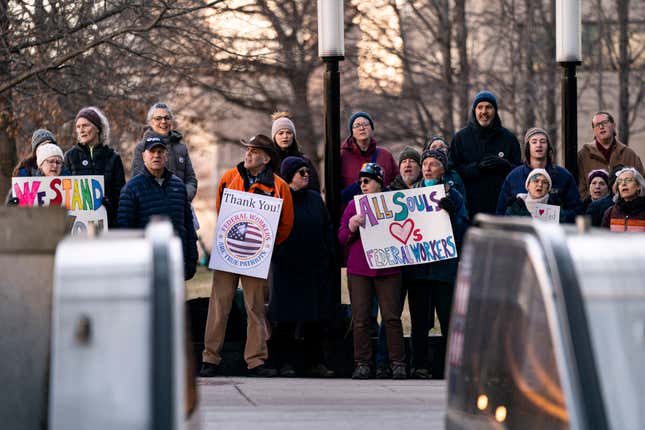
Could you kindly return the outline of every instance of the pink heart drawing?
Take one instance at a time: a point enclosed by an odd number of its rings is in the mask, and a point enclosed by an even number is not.
[[[539,215],[543,215],[545,211],[544,209],[540,209],[538,210],[539,214]]]
[[[405,245],[407,242],[414,228],[414,223],[412,219],[408,219],[402,224],[395,222],[391,223],[389,229],[390,232],[393,237]]]

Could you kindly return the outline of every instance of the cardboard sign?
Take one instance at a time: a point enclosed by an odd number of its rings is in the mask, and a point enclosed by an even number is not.
[[[213,247],[209,264],[209,268],[258,278],[267,279],[282,206],[282,199],[259,195],[225,188],[222,195],[221,205],[218,217]]]
[[[52,176],[30,177],[12,177],[12,196],[18,199],[19,205],[23,207],[46,206],[63,206],[69,210],[69,215],[75,217],[71,235],[77,235],[86,233],[91,223],[97,231],[103,232],[107,231],[107,211],[101,203],[104,196],[104,179],[102,175],[90,175],[86,176]]]
[[[445,196],[445,191],[442,185],[435,186],[354,196],[357,213],[365,216],[365,226],[360,228],[361,239],[369,267],[373,269],[430,263],[457,257],[457,248],[449,216],[438,204],[439,200]]]
[[[539,203],[532,204],[527,202],[527,209],[531,214],[534,219],[536,219],[547,222],[555,223],[559,223],[560,211],[560,207],[556,205],[543,204]]]

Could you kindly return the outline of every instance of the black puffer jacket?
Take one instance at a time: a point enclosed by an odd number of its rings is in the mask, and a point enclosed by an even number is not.
[[[470,218],[479,212],[495,214],[496,207],[502,184],[510,170],[521,163],[521,150],[517,139],[510,131],[503,127],[496,111],[492,125],[485,127],[481,127],[474,117],[474,112],[472,112],[467,126],[456,133],[450,147],[450,158],[456,171],[464,181],[466,193],[468,197],[468,206]],[[493,169],[482,169],[479,164],[485,156],[492,156],[502,158],[508,161],[508,165]]]
[[[141,229],[145,228],[152,216],[158,215],[167,217],[172,223],[175,233],[180,237],[183,247],[185,278],[190,279],[195,274],[197,258],[196,236],[190,204],[187,197],[186,189],[181,180],[166,169],[161,186],[157,181],[146,169],[142,174],[136,176],[127,183],[121,193],[117,222],[119,227]]]
[[[64,160],[65,166],[72,176],[82,175],[104,175],[104,186],[105,198],[103,204],[106,208],[108,216],[108,226],[113,229],[116,225],[116,215],[119,202],[120,193],[125,183],[125,176],[123,164],[120,156],[113,148],[100,144],[95,146],[92,150],[86,145],[78,143],[65,153]]]
[[[166,167],[184,183],[186,187],[189,200],[192,201],[196,195],[198,184],[195,172],[193,168],[189,153],[186,145],[181,142],[183,135],[179,132],[175,130],[171,130],[167,137],[164,139],[168,149],[168,162]],[[150,128],[147,128],[141,141],[135,147],[132,163],[132,177],[144,172],[145,168],[142,155],[144,150],[145,140],[152,131]]]

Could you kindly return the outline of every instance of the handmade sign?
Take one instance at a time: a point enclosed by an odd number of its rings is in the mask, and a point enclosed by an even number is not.
[[[97,231],[107,231],[107,212],[102,203],[104,195],[104,179],[102,175],[90,175],[86,176],[51,176],[29,177],[12,177],[12,196],[18,199],[18,204],[23,207],[44,206],[63,206],[69,210],[69,215],[74,217],[71,235],[85,234],[91,223]]]
[[[282,199],[259,195],[225,188],[223,191],[209,267],[213,269],[255,277],[267,279],[278,225],[282,206]]]
[[[435,186],[354,196],[357,213],[365,215],[365,226],[360,228],[360,234],[368,265],[372,269],[429,263],[457,257],[457,248],[449,216],[438,204],[439,200],[445,196],[445,191],[442,185]]]
[[[553,205],[537,203],[532,204],[527,202],[527,209],[531,214],[533,218],[543,221],[555,223],[559,223],[560,207],[556,205]]]

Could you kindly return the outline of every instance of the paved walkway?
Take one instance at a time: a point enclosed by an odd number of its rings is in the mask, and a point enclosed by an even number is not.
[[[257,378],[232,377],[228,378],[202,378],[198,379],[203,430],[268,430],[311,429],[315,430],[344,429],[396,429],[401,430],[424,429],[443,429],[445,402],[445,381],[426,381],[412,380],[402,381],[382,380],[354,381],[350,379],[333,379],[329,380],[311,379]]]

